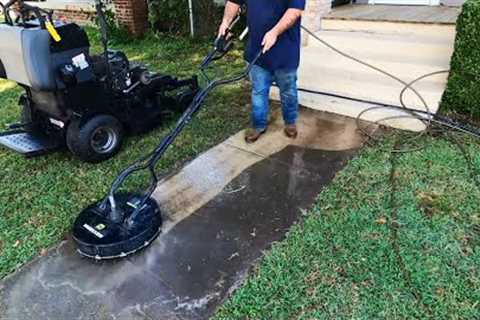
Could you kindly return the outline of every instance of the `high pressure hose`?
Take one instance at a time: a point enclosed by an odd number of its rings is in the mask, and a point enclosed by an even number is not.
[[[392,78],[405,85],[399,96],[401,106],[390,105],[346,97],[337,96],[337,97],[377,105],[366,109],[359,113],[356,119],[358,129],[369,138],[374,137],[360,126],[361,117],[366,113],[373,110],[386,108],[393,110],[407,111],[409,115],[391,116],[375,121],[375,125],[386,120],[404,118],[411,118],[419,120],[426,125],[429,130],[432,123],[438,124],[442,127],[440,133],[442,133],[448,141],[457,147],[464,158],[468,168],[471,174],[471,178],[476,188],[480,190],[480,182],[478,169],[475,165],[471,156],[466,149],[446,128],[456,130],[480,139],[480,129],[471,125],[459,123],[452,119],[440,116],[430,111],[425,100],[413,87],[414,84],[421,80],[432,76],[449,72],[447,69],[426,74],[408,83],[385,71],[339,50],[307,29],[302,27],[305,31],[318,41],[339,54]],[[390,191],[387,195],[390,209],[390,217],[391,223],[388,224],[391,236],[391,242],[392,250],[395,256],[400,269],[400,274],[404,279],[407,286],[411,291],[417,302],[421,307],[425,307],[423,300],[422,292],[417,289],[411,281],[412,277],[411,271],[406,268],[399,241],[400,237],[398,223],[400,210],[397,199],[398,187],[397,174],[400,154],[421,150],[426,146],[406,149],[403,146],[406,142],[401,140],[399,134],[394,137],[394,144],[390,150],[390,172],[389,179]],[[420,110],[409,108],[405,105],[404,99],[404,95],[407,90],[411,90],[421,100],[424,105],[426,110]],[[320,94],[324,93],[301,89],[303,91]],[[414,138],[417,138],[428,130],[424,130]],[[333,97],[334,95],[326,93]]]
[[[402,118],[413,118],[419,120],[428,127],[432,122],[470,135],[476,138],[480,138],[480,129],[469,124],[461,124],[450,118],[439,116],[431,111],[424,97],[412,86],[419,81],[429,77],[450,72],[447,70],[442,70],[429,73],[421,76],[408,83],[391,73],[340,50],[325,40],[321,38],[303,25],[300,27],[313,38],[331,50],[344,57],[367,67],[384,75],[400,83],[404,86],[399,94],[399,98],[401,106],[390,105],[373,101],[370,101],[343,96],[335,94],[306,89],[300,88],[298,90],[308,93],[331,96],[354,101],[377,105],[373,107],[365,109],[356,117],[357,125],[364,134],[370,137],[373,137],[360,126],[361,117],[368,112],[379,109],[386,109],[398,110],[407,112],[409,116],[406,115],[392,116],[375,121],[375,125],[387,120]],[[410,90],[418,97],[426,110],[420,110],[407,107],[404,100],[404,96],[407,90]],[[425,133],[421,131],[420,135]]]
[[[150,185],[142,198],[135,211],[129,218],[129,222],[133,222],[145,204],[153,193],[159,180],[155,170],[155,166],[167,149],[191,119],[199,110],[201,106],[209,94],[215,89],[222,86],[237,82],[247,77],[253,66],[263,53],[258,52],[254,59],[248,65],[244,71],[236,75],[229,78],[210,81],[206,87],[198,92],[190,105],[177,122],[174,128],[160,143],[153,151],[137,160],[120,174],[113,183],[107,198],[104,199],[100,206],[100,210],[106,210],[109,203],[112,214],[112,220],[118,222],[122,219],[121,213],[116,208],[115,194],[129,176],[136,172],[148,169],[151,176],[151,180]]]
[[[387,76],[407,87],[419,98],[428,112],[428,105],[422,95],[415,89],[411,87],[411,85],[393,74],[371,64],[355,57],[351,55],[340,50],[323,39],[319,37],[313,32],[308,29],[302,25],[301,28],[307,33],[322,44],[335,52],[340,55],[346,58],[356,62],[378,72]]]
[[[114,181],[107,197],[101,202],[99,207],[101,211],[106,211],[109,203],[111,211],[110,217],[112,221],[119,222],[124,218],[122,213],[117,210],[115,195],[128,177],[134,173],[143,170],[148,170],[151,178],[150,184],[148,188],[133,212],[128,219],[128,223],[133,223],[143,207],[152,195],[159,181],[155,166],[169,147],[195,114],[197,113],[207,97],[212,91],[218,87],[226,85],[240,81],[248,76],[253,66],[258,60],[262,54],[261,50],[240,74],[227,78],[210,81],[205,71],[209,66],[211,62],[221,59],[232,49],[234,38],[230,33],[231,29],[237,24],[240,19],[240,13],[231,23],[225,35],[217,38],[214,43],[214,49],[209,53],[200,66],[199,70],[205,78],[207,82],[207,86],[203,89],[197,92],[190,105],[178,120],[175,126],[154,150],[140,158],[124,170],[119,175]],[[242,40],[248,34],[248,28],[240,35],[239,40]]]
[[[475,165],[471,156],[463,145],[445,128],[452,129],[465,133],[474,137],[480,140],[480,129],[469,124],[459,123],[452,119],[440,116],[431,112],[424,98],[412,86],[419,81],[432,76],[449,72],[447,69],[426,74],[408,83],[389,73],[381,69],[354,57],[339,50],[304,27],[301,27],[310,35],[324,45],[343,56],[392,78],[405,85],[399,96],[401,106],[397,106],[380,103],[336,95],[328,93],[317,92],[312,90],[300,89],[301,91],[325,95],[377,105],[366,109],[359,113],[356,119],[358,129],[369,138],[374,137],[360,126],[361,117],[366,113],[373,110],[386,108],[393,110],[407,111],[409,115],[395,116],[391,116],[375,121],[375,125],[386,120],[402,118],[402,117],[418,119],[430,129],[430,125],[433,123],[443,126],[441,132],[446,138],[449,141],[457,147],[464,158],[468,168],[471,174],[471,178],[476,188],[480,190],[480,182],[478,169]],[[390,150],[390,173],[389,178],[390,192],[387,194],[390,208],[390,218],[392,222],[389,225],[391,236],[391,246],[400,268],[400,273],[411,292],[420,306],[425,307],[423,300],[422,293],[413,285],[411,271],[406,268],[399,242],[399,229],[397,221],[399,220],[399,210],[397,198],[398,188],[397,184],[398,162],[398,158],[402,153],[422,150],[424,147],[413,149],[414,148],[404,149],[403,145],[405,142],[397,135],[394,139],[394,145]],[[404,101],[404,95],[407,90],[411,90],[422,102],[426,110],[420,110],[408,108]],[[418,138],[425,130],[414,138]]]
[[[211,81],[207,78],[208,85],[198,92],[190,105],[177,122],[174,128],[160,143],[154,150],[140,158],[122,172],[114,181],[108,195],[99,206],[101,210],[106,210],[109,203],[111,211],[111,219],[116,222],[120,222],[123,217],[116,207],[115,194],[131,174],[143,170],[148,170],[151,176],[150,185],[128,221],[133,222],[156,188],[159,180],[155,170],[155,166],[175,139],[198,111],[209,94],[218,87],[239,81],[247,77],[251,70],[262,54],[260,51],[243,72],[233,77]],[[334,94],[299,88],[304,92],[332,96],[377,105],[377,106],[363,110],[356,118],[359,127],[366,135],[370,136],[359,124],[362,116],[368,111],[384,108],[405,111],[410,115],[394,116],[378,120],[374,123],[391,119],[406,117],[418,119],[428,126],[433,122],[471,135],[480,138],[480,130],[467,125],[461,125],[450,119],[432,113],[425,99],[413,86],[417,82],[428,77],[449,71],[438,71],[424,75],[409,83],[390,73],[340,50],[315,34],[307,28],[302,26],[303,30],[315,39],[338,54],[365,66],[389,77],[400,83],[404,86],[400,94],[400,106],[391,105],[342,96]],[[210,62],[222,58],[231,47],[231,43],[223,39],[221,43],[216,40],[215,49],[220,55],[209,54],[200,68],[202,75]],[[409,108],[404,104],[404,95],[407,90],[412,91],[420,100],[425,108],[425,111]],[[227,50],[218,52],[217,46],[223,46]]]

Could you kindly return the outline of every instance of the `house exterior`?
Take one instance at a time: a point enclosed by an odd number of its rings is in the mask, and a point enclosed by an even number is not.
[[[442,72],[449,69],[454,46],[456,23],[460,8],[442,5],[440,1],[428,0],[370,0],[363,0],[365,5],[360,4],[340,6],[341,0],[336,0],[333,10],[329,0],[309,0],[303,24],[323,40],[342,52],[354,57],[356,61],[340,55],[309,36],[305,36],[299,75],[299,88],[305,89],[299,93],[300,103],[304,106],[318,110],[339,114],[372,122],[382,121],[381,124],[405,130],[418,131],[425,129],[424,123],[415,119],[401,111],[385,108],[378,108],[378,104],[399,106],[404,83],[409,83],[428,74],[433,75],[414,83],[415,90],[422,96],[421,100],[412,90],[407,90],[403,96],[403,101],[408,107],[430,112],[437,112],[447,81],[448,72]],[[392,74],[403,83],[357,62],[358,60],[366,62]],[[272,93],[272,99],[280,99],[275,89]],[[458,6],[464,2],[450,2]]]
[[[430,6],[461,6],[466,0],[350,0],[332,0],[321,0],[307,0],[307,6],[305,14],[307,23],[313,28],[320,24],[319,19],[329,13],[332,7],[339,4],[352,3],[358,4],[381,5],[407,5]]]
[[[134,35],[141,35],[146,31],[148,26],[147,19],[147,5],[145,0],[113,0],[117,17],[121,24],[125,25]],[[94,14],[93,6],[94,0],[47,0],[37,3],[40,7],[55,9],[58,15],[65,16],[80,23],[85,23],[89,22]],[[315,30],[320,30],[320,18],[329,13],[332,7],[332,0],[307,0],[307,6],[304,21],[311,28]],[[352,0],[356,4],[385,5],[416,5],[433,6],[437,5],[454,6],[461,6],[466,0]],[[333,0],[333,5],[350,2],[350,0]],[[212,0],[221,5],[226,0]]]

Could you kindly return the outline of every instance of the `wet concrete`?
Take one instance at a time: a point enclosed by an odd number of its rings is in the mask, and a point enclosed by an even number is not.
[[[268,132],[258,141],[254,144],[249,145],[244,142],[244,132],[240,132],[197,158],[172,177],[162,182],[158,187],[154,195],[168,219],[164,227],[164,231],[168,231],[181,221],[203,206],[217,195],[236,177],[242,172],[256,163],[277,153],[289,146],[296,146],[308,149],[331,151],[339,151],[356,149],[363,144],[365,138],[357,132],[357,123],[351,119],[331,114],[306,109],[302,109],[299,119],[300,134],[296,140],[292,140],[284,136],[280,111],[276,109],[272,114]],[[318,165],[314,163],[312,169],[315,170]]]
[[[207,319],[227,296],[242,283],[251,268],[274,241],[281,240],[292,224],[301,217],[301,209],[310,207],[321,189],[327,185],[355,152],[351,147],[359,147],[363,140],[355,131],[350,119],[319,113],[302,111],[302,136],[294,142],[281,136],[281,126],[272,123],[271,132],[258,144],[247,146],[242,143],[241,133],[202,155],[176,174],[160,184],[156,194],[157,199],[161,200],[167,222],[161,235],[149,248],[125,260],[97,263],[81,258],[76,254],[71,241],[67,241],[0,283],[0,319],[16,320],[33,319]],[[329,136],[327,141],[320,136]]]

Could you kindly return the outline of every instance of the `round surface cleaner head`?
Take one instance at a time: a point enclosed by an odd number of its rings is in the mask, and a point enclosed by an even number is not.
[[[135,195],[120,195],[115,197],[116,201],[116,207],[123,216],[122,222],[114,222],[109,218],[111,213],[111,208],[109,203],[104,209],[100,208],[100,203],[95,204],[83,210],[74,223],[73,234],[73,238],[78,247],[78,251],[81,255],[98,260],[121,258],[133,253],[146,247],[159,235],[162,222],[159,206],[153,199],[149,199],[140,210],[139,214],[132,219],[131,218],[141,200],[141,196]]]

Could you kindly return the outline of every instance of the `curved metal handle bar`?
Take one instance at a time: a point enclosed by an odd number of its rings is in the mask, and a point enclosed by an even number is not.
[[[10,0],[6,5],[0,4],[4,13],[5,19],[8,24],[13,26],[14,22],[10,16],[9,12],[10,12],[11,8],[14,4],[19,3],[19,16],[16,21],[21,19],[25,24],[25,12],[32,12],[38,20],[42,29],[45,29],[45,20],[41,13],[46,14],[50,21],[52,21],[53,11],[40,8],[40,7],[27,4],[20,0]]]
[[[21,17],[21,19],[25,25],[26,21],[25,16],[25,13],[32,12],[38,20],[42,29],[46,29],[46,22],[44,16],[42,16],[42,12],[48,15],[49,17],[49,13],[46,11],[34,6],[32,6],[22,3],[22,7],[20,11]]]
[[[149,169],[151,176],[151,183],[135,212],[130,216],[130,222],[138,215],[143,206],[153,193],[158,183],[158,178],[155,172],[155,166],[175,139],[189,122],[193,115],[197,113],[205,100],[212,91],[218,87],[239,81],[248,76],[253,66],[258,60],[263,52],[259,52],[243,72],[230,78],[211,81],[204,89],[197,93],[190,105],[177,122],[174,128],[160,143],[154,150],[136,161],[122,172],[115,180],[112,185],[109,194],[101,203],[101,209],[105,209],[108,202],[110,202],[112,213],[116,215],[115,210],[116,206],[115,199],[115,194],[128,177],[134,173],[142,170]],[[120,217],[114,215],[113,220]]]
[[[11,22],[10,18],[8,14],[8,12],[5,6],[1,1],[0,3],[0,7],[4,16],[5,21],[7,24],[11,24]]]
[[[5,4],[1,4],[5,19],[5,20],[9,25],[13,26],[14,24],[9,12],[10,12],[10,8],[13,4],[17,2],[19,0],[12,0],[10,1],[4,5]]]
[[[5,8],[8,9],[19,0],[12,0],[8,2],[4,5]]]

